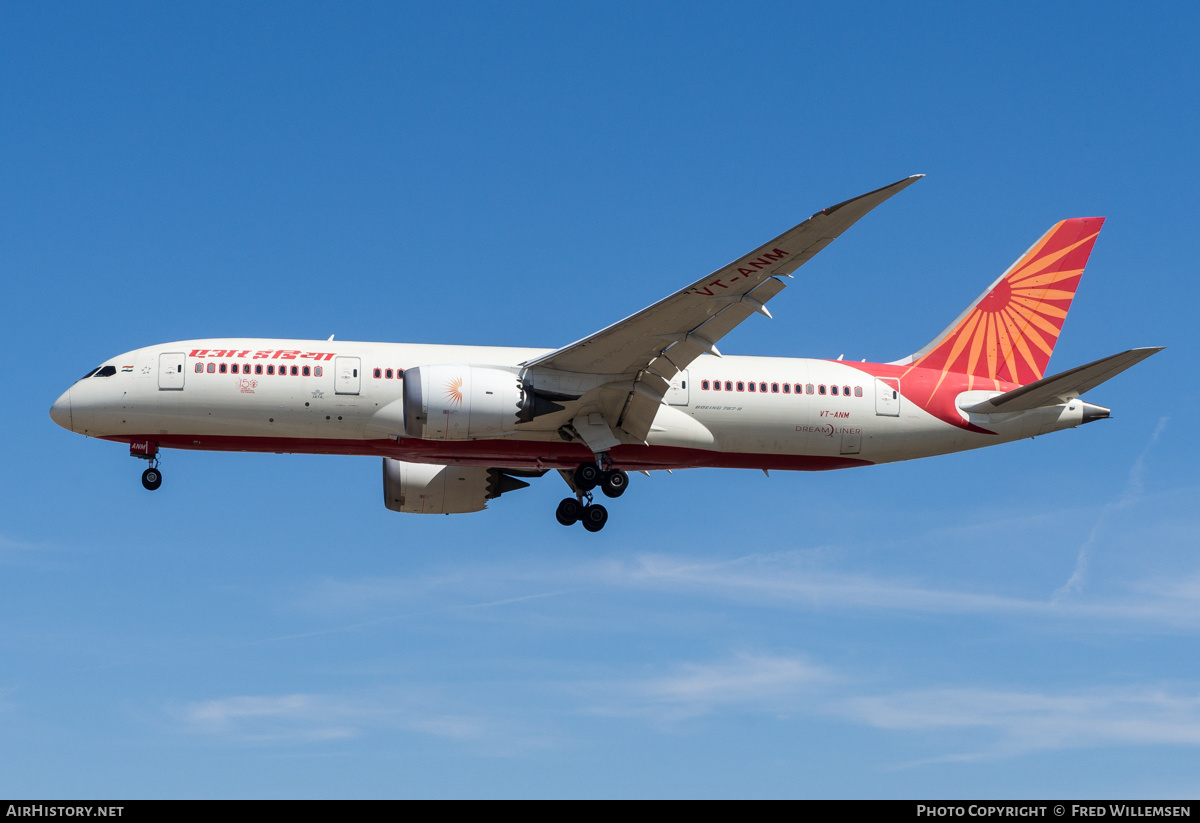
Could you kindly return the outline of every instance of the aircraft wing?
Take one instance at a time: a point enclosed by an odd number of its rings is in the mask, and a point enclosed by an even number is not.
[[[525,363],[524,367],[620,377],[620,384],[611,390],[625,393],[625,403],[604,403],[605,408],[620,408],[617,418],[607,421],[638,440],[643,440],[672,378],[702,353],[718,354],[715,344],[754,312],[770,316],[764,305],[785,287],[779,276],[789,276],[868,212],[924,175],[915,175],[821,211],[762,246],[670,296],[617,323],[569,345]]]
[[[1068,402],[1163,349],[1160,347],[1148,347],[1129,350],[1050,376],[965,408],[964,411],[980,413],[1019,412]]]

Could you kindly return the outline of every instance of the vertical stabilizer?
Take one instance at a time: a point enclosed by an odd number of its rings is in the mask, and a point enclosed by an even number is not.
[[[1024,385],[1042,379],[1104,218],[1074,218],[1056,224],[976,300],[936,339],[900,363],[947,372],[955,372]]]

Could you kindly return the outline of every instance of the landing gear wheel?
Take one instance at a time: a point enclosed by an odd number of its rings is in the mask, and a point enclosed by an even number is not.
[[[608,513],[604,506],[597,504],[584,507],[581,516],[581,521],[585,529],[591,532],[598,532],[603,528],[607,521],[608,517]]]
[[[555,516],[558,522],[565,526],[571,526],[579,520],[582,507],[579,501],[574,498],[564,498],[558,505]]]
[[[576,470],[574,474],[574,481],[577,488],[581,491],[586,492],[592,490],[601,481],[601,472],[598,466],[593,463],[583,463]]]
[[[619,469],[614,469],[603,473],[600,482],[601,489],[605,496],[612,498],[620,497],[628,487],[629,479],[627,473]]]
[[[152,491],[157,490],[161,485],[162,481],[162,477],[161,473],[157,467],[153,467],[145,470],[142,475],[142,484],[145,489]]]

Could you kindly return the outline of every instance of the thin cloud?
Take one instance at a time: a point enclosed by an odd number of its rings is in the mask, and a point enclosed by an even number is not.
[[[1167,579],[1149,576],[1141,580],[1118,581],[1111,594],[1067,597],[1025,597],[988,591],[984,582],[971,588],[931,584],[920,579],[890,577],[825,568],[808,550],[749,555],[721,560],[664,554],[645,554],[622,560],[567,562],[516,568],[484,563],[458,570],[428,587],[423,577],[322,582],[313,593],[303,591],[284,604],[288,610],[312,610],[319,614],[356,613],[367,618],[303,633],[297,637],[367,629],[389,622],[436,613],[456,614],[465,619],[485,610],[497,619],[530,619],[529,611],[511,611],[513,606],[571,596],[571,602],[592,601],[614,591],[651,591],[748,604],[755,607],[820,612],[865,612],[1022,617],[1068,621],[1084,620],[1134,623],[1142,627],[1189,628],[1200,626],[1200,570],[1175,572]],[[1183,531],[1178,540],[1189,540],[1195,524],[1181,520]],[[413,590],[425,590],[425,600],[418,605],[409,598]]]
[[[303,743],[355,738],[382,732],[413,732],[456,741],[485,744],[502,739],[518,745],[523,738],[502,732],[496,725],[469,715],[437,711],[419,700],[402,694],[342,695],[295,693],[263,696],[245,695],[189,702],[169,711],[187,732],[220,738],[229,742],[253,744]]]
[[[1054,593],[1054,600],[1059,601],[1069,596],[1081,593],[1088,574],[1092,554],[1099,538],[1108,528],[1110,519],[1114,513],[1131,507],[1140,501],[1144,494],[1144,478],[1146,458],[1164,430],[1169,418],[1161,417],[1147,444],[1135,461],[1130,471],[1125,489],[1119,497],[1107,504],[1101,512],[1087,539],[1079,550],[1073,572],[1067,582]]]
[[[632,681],[595,684],[591,687],[605,695],[605,699],[589,709],[591,713],[609,716],[638,716],[664,722],[675,722],[721,710],[764,710],[774,712],[792,706],[806,694],[814,694],[838,679],[830,669],[812,663],[800,656],[759,655],[741,654],[728,661],[706,664],[681,664],[671,673]]]
[[[914,582],[810,569],[788,554],[754,555],[727,562],[702,562],[670,556],[646,555],[620,568],[609,567],[609,584],[643,588],[659,588],[784,608],[823,610],[860,610],[944,614],[1036,616],[1069,619],[1112,619],[1192,628],[1200,623],[1200,587],[1178,587],[1166,598],[1151,586],[1131,587],[1131,595],[1121,599],[1099,599],[1086,602],[1045,600],[933,587]]]
[[[11,566],[33,567],[45,570],[61,569],[68,567],[58,557],[59,553],[54,547],[14,539],[0,534],[0,565]]]
[[[799,655],[742,655],[720,662],[701,664],[675,664],[670,671],[644,678],[586,685],[588,690],[606,695],[587,713],[609,717],[642,719],[658,725],[673,725],[715,713],[753,713],[780,716],[836,717],[857,725],[943,740],[966,732],[977,748],[971,751],[951,752],[904,765],[911,766],[937,762],[972,761],[1017,756],[1037,751],[1114,746],[1200,746],[1200,686],[1095,688],[1060,692],[979,687],[921,689],[871,695],[855,678]]]
[[[1117,745],[1200,745],[1200,689],[1174,692],[1154,687],[1099,689],[1056,694],[988,689],[934,689],[875,696],[856,697],[830,705],[829,709],[845,718],[877,728],[914,732],[991,731],[994,742],[989,748],[937,758],[942,761],[1019,755],[1032,751]]]
[[[1200,526],[1190,507],[1195,489],[1181,489],[1151,497],[1141,490],[1152,440],[1131,472],[1127,491],[1100,516],[1107,530],[1093,528],[1088,545],[1147,539],[1147,528],[1122,536],[1114,531],[1130,527],[1113,514],[1122,509],[1153,510],[1157,547],[1184,566],[1141,573],[1141,579],[1112,578],[1069,597],[1046,594],[1043,586],[1029,594],[1000,591],[990,578],[957,582],[839,568],[839,551],[812,548],[720,558],[650,553],[630,557],[587,560],[566,559],[523,563],[477,562],[410,577],[375,577],[345,580],[327,579],[299,588],[278,604],[284,610],[317,616],[319,624],[310,631],[256,642],[370,629],[390,622],[434,614],[503,621],[547,620],[550,612],[557,626],[573,616],[594,617],[593,607],[615,592],[667,593],[698,601],[711,600],[751,605],[756,609],[778,609],[825,613],[956,615],[1120,624],[1143,630],[1174,630],[1200,628],[1200,570],[1183,550],[1200,537]],[[1045,534],[1049,515],[1040,515],[1039,523],[1019,534]],[[610,628],[623,619],[621,611],[606,610],[604,618]],[[920,539],[919,533],[898,536],[905,543]],[[328,624],[337,615],[347,616],[342,626]],[[1162,434],[1164,419],[1154,437]]]

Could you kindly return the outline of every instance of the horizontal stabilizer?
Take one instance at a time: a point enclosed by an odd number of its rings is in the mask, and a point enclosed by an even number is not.
[[[1161,351],[1163,347],[1147,347],[1125,351],[1034,382],[963,409],[971,413],[985,413],[1016,412],[1057,405],[1068,402],[1154,354]]]

